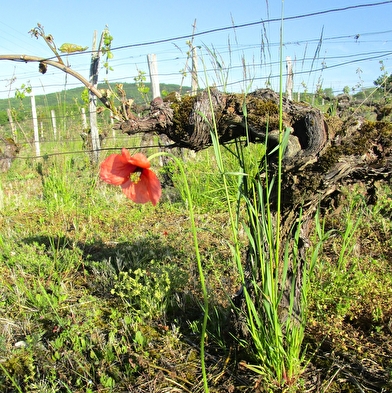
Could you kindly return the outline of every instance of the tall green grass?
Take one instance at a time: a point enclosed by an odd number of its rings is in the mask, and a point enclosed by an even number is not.
[[[262,374],[266,380],[275,382],[278,386],[289,385],[296,382],[303,368],[304,353],[302,345],[306,326],[306,298],[310,283],[310,274],[317,257],[313,256],[311,262],[303,261],[297,251],[300,246],[300,229],[301,217],[299,217],[299,224],[285,243],[281,244],[278,236],[280,215],[272,211],[270,206],[276,202],[272,200],[272,188],[281,186],[277,178],[268,178],[268,172],[265,165],[265,182],[255,172],[255,168],[260,168],[259,158],[249,154],[246,140],[237,141],[236,148],[232,153],[238,161],[237,172],[227,171],[222,158],[221,147],[217,142],[217,134],[213,135],[215,156],[227,198],[227,208],[230,216],[233,235],[233,259],[242,282],[242,287],[245,304],[245,314],[242,318],[246,321],[246,328],[252,340],[253,355],[257,363],[248,367],[252,370]],[[241,228],[245,228],[249,245],[246,263],[242,259],[242,251],[238,248],[238,234]],[[292,280],[292,291],[289,295],[290,303],[286,318],[282,318],[281,302],[288,279]],[[228,179],[237,177],[237,200],[233,202]],[[301,294],[298,306],[295,291],[297,280],[301,280]],[[245,217],[237,214],[239,205],[245,206]],[[284,152],[286,139],[283,134],[279,149]],[[294,273],[293,277],[288,277],[289,268]],[[238,313],[243,313],[244,309],[240,309]]]
[[[302,260],[302,256],[298,252],[300,245],[301,214],[298,219],[298,225],[286,239],[281,233],[281,197],[282,163],[290,130],[283,130],[282,77],[281,78],[279,113],[279,143],[276,149],[278,160],[276,173],[270,177],[267,154],[257,156],[250,160],[249,147],[249,135],[236,141],[235,148],[228,148],[237,164],[237,168],[228,168],[222,154],[212,100],[210,99],[212,118],[210,125],[214,156],[221,180],[221,188],[225,196],[226,207],[231,223],[233,260],[241,280],[245,309],[241,308],[236,311],[245,314],[242,318],[245,322],[247,333],[251,338],[251,346],[256,364],[247,366],[261,375],[273,386],[289,386],[296,382],[304,366],[304,352],[302,346],[305,332],[307,312],[307,295],[310,285],[310,278],[317,256],[313,255],[310,262]],[[245,228],[249,245],[246,263],[242,259],[242,252],[239,247],[238,234],[241,227]],[[284,296],[289,298],[289,309],[284,311],[286,315],[282,317],[281,303]],[[233,179],[237,187],[236,200],[232,198]],[[285,294],[287,280],[291,280],[291,293]],[[247,110],[244,97],[243,112],[246,124]],[[241,206],[245,206],[245,217],[238,214]],[[283,37],[281,32],[281,76],[282,74],[282,47]],[[295,289],[299,286],[300,290],[299,300]],[[264,173],[263,180],[259,173],[261,169]],[[272,205],[276,206],[276,210],[271,210]]]

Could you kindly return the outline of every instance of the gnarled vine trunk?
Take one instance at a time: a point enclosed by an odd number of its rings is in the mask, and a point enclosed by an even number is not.
[[[3,172],[7,172],[10,167],[12,162],[20,151],[20,146],[11,138],[4,138],[0,135],[0,171]]]
[[[381,121],[371,122],[360,119],[332,117],[325,118],[319,110],[304,103],[296,103],[282,98],[283,117],[283,129],[290,129],[288,145],[283,158],[281,182],[282,197],[280,225],[282,244],[288,241],[297,222],[299,213],[302,208],[302,218],[299,255],[304,257],[306,246],[309,242],[311,223],[318,205],[336,193],[343,184],[359,182],[366,184],[370,191],[376,180],[391,178],[392,168],[392,125]],[[184,147],[198,151],[212,145],[211,128],[216,126],[221,144],[238,137],[247,136],[250,142],[267,143],[267,150],[272,151],[279,141],[280,96],[269,89],[261,89],[247,95],[239,94],[225,94],[213,89],[192,97],[185,97],[181,100],[165,101],[156,98],[152,103],[148,114],[141,118],[134,117],[117,124],[117,128],[128,134],[151,132],[167,135],[173,142],[173,146]],[[288,310],[289,296],[293,283],[291,278],[295,272],[289,270],[281,306],[282,310]],[[295,285],[296,303],[293,309],[299,314],[301,281],[301,271],[297,271]],[[267,171],[274,176],[278,167],[277,155],[271,154],[269,159]],[[282,322],[287,316],[287,312],[282,312]]]

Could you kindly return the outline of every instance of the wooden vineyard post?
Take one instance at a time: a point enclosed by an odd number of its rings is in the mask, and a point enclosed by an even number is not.
[[[192,78],[192,83],[191,87],[192,91],[192,95],[196,94],[198,86],[197,71],[197,56],[196,49],[193,45],[196,26],[196,19],[194,20],[192,35],[192,39],[189,41],[187,41],[187,45],[189,46],[189,50],[188,54],[182,74],[182,78],[180,86],[179,93],[181,94],[182,89],[185,77],[186,77],[188,68],[188,62],[191,54],[192,56],[192,68],[191,72]]]
[[[86,132],[87,132],[87,120],[86,115],[85,108],[81,108],[82,127],[83,131]]]
[[[146,57],[148,57],[148,61],[149,71],[152,88],[153,99],[154,99],[161,96],[160,91],[159,81],[157,63],[156,55],[154,54],[150,54]]]
[[[110,111],[110,124],[112,128],[112,134],[113,142],[115,142],[116,138],[116,133],[114,127],[113,129],[114,121],[113,113],[114,112]]]
[[[100,144],[97,121],[97,98],[89,89],[89,100],[90,122],[90,132],[93,154],[93,161],[98,164],[99,158],[99,154]],[[96,39],[96,32],[95,30],[93,38],[92,53],[90,71],[90,84],[96,88],[98,81],[98,73],[99,67],[100,53],[102,42],[103,35],[101,38],[101,42],[97,50]]]
[[[33,122],[34,138],[34,142],[36,154],[37,157],[40,156],[40,152],[39,133],[38,122],[36,108],[35,96],[31,95],[32,118]]]
[[[51,117],[53,130],[54,140],[57,140],[57,128],[56,121],[55,110],[52,109],[51,112]]]
[[[15,142],[16,142],[16,129],[15,125],[13,121],[12,114],[12,112],[10,108],[7,109],[7,114],[11,129],[12,136]]]
[[[191,95],[193,96],[197,94],[198,86],[198,73],[197,54],[197,48],[193,46],[192,47],[192,74],[191,91]]]
[[[161,98],[158,71],[156,55],[154,54],[150,54],[146,57],[148,57],[148,62],[150,78],[152,87],[153,103],[156,103],[156,106],[159,107],[161,101],[163,102]],[[169,144],[170,142],[169,138],[165,135],[161,134],[163,135],[159,135],[159,145],[163,147],[159,150],[165,150],[165,146]],[[161,166],[165,165],[168,158],[160,156],[159,158],[159,162]]]
[[[293,82],[293,71],[291,57],[287,56],[286,59],[287,78],[286,81],[286,95],[287,99],[292,100]]]

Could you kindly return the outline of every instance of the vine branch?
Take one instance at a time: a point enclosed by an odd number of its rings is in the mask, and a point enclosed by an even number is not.
[[[85,85],[87,89],[93,93],[106,107],[116,113],[109,100],[95,87],[85,78],[80,74],[62,62],[47,59],[35,56],[28,55],[8,54],[0,55],[0,60],[7,60],[26,63],[31,62],[37,62],[41,65],[42,64],[49,65],[59,69],[64,72],[78,79],[81,83]]]

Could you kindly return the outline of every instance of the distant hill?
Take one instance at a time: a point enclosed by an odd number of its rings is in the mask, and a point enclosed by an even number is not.
[[[82,95],[85,89],[84,87],[80,87],[49,94],[35,96],[37,108],[45,106],[50,109],[53,109],[59,106],[85,105],[82,98]],[[4,125],[8,122],[6,110],[10,107],[16,109],[21,108],[21,101],[16,98],[11,98],[9,99],[0,99],[0,125]],[[135,100],[135,102],[139,104],[144,103],[142,95],[138,90],[136,84],[132,83],[122,83],[126,96]],[[181,86],[174,84],[167,84],[161,83],[160,88],[162,96],[173,91],[179,92]],[[28,96],[22,101],[24,111],[31,111],[31,103],[29,97]],[[151,83],[145,83],[146,87],[150,88],[150,92],[147,94],[150,101],[152,99],[151,88]],[[190,87],[186,87],[182,86],[181,93],[183,94],[190,91]],[[106,89],[109,87],[105,84],[101,84],[97,86],[100,89]],[[111,83],[110,86],[115,92],[116,88],[116,83]]]

